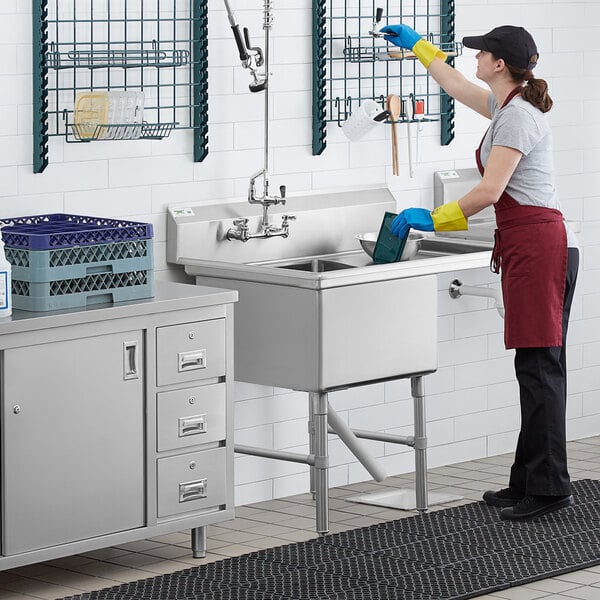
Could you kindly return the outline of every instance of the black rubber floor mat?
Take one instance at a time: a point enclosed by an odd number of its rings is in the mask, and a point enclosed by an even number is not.
[[[499,520],[499,510],[478,502],[321,537],[313,540],[266,549],[244,555],[106,589],[69,597],[63,600],[391,600],[464,600],[533,581],[600,564],[600,481],[584,480],[573,483],[575,505],[528,522],[507,522]]]

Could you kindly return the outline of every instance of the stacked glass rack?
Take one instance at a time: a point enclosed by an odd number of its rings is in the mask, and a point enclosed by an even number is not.
[[[153,229],[151,224],[89,216],[58,213],[5,219],[2,234],[6,256],[12,267],[12,299],[14,308],[31,311],[43,311],[78,308],[96,304],[153,297]]]

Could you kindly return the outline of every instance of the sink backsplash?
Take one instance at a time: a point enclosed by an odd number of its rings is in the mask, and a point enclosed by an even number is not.
[[[296,219],[290,223],[290,234],[288,238],[252,239],[246,242],[226,240],[227,230],[233,226],[233,219],[247,216],[251,233],[257,230],[262,216],[261,208],[244,201],[238,202],[169,207],[167,235],[167,261],[176,264],[185,264],[185,259],[197,259],[224,262],[246,263],[285,258],[326,254],[361,249],[355,234],[378,230],[385,211],[396,211],[395,199],[386,187],[324,194],[289,196],[285,206],[272,207],[269,211],[270,220],[278,224],[283,214],[295,215]]]

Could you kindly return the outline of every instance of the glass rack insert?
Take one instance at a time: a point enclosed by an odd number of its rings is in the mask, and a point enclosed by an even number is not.
[[[453,65],[454,57],[462,52],[462,45],[454,41],[455,0],[336,0],[313,0],[313,155],[321,154],[326,146],[326,122],[336,122],[340,127],[364,99],[374,99],[384,108],[387,94],[397,94],[405,102],[411,102],[414,110],[417,100],[423,109],[423,120],[436,120],[441,122],[441,144],[448,145],[454,137],[454,101],[433,80],[412,54],[371,35],[378,9],[382,9],[383,15],[379,25],[404,23],[412,27],[450,55],[447,63]],[[407,112],[402,113],[400,120],[405,122]]]
[[[48,136],[63,136],[68,143],[133,139],[159,139],[170,134],[173,129],[193,129],[194,161],[201,161],[208,153],[207,94],[207,0],[37,0],[33,0],[34,154],[33,160],[34,172],[42,172],[48,164]],[[77,106],[83,99],[84,109],[77,110]]]

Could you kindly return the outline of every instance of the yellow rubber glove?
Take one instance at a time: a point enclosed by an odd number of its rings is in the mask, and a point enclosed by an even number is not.
[[[428,69],[433,59],[437,57],[444,61],[448,58],[448,55],[423,37],[412,47],[412,51],[421,63]]]
[[[468,229],[468,222],[457,201],[455,201],[435,208],[431,213],[431,217],[434,225],[434,231],[443,231],[466,230]]]

